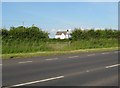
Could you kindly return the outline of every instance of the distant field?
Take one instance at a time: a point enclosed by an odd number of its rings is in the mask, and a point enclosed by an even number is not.
[[[73,50],[88,49],[104,48],[117,47],[118,47],[118,40],[114,38],[115,39],[109,38],[111,39],[93,39],[87,40],[71,41],[70,40],[64,41],[47,41],[47,42],[32,40],[33,41],[28,41],[22,40],[24,41],[20,40],[22,41],[15,40],[14,41],[12,40],[13,41],[8,40],[10,41],[6,40],[2,41],[2,53],[5,54],[20,53],[29,53],[36,52],[51,51],[69,51]]]

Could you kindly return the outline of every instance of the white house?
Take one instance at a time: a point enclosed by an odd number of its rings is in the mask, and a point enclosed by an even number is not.
[[[55,36],[56,39],[68,39],[70,34],[69,34],[68,30],[66,31],[58,31]]]

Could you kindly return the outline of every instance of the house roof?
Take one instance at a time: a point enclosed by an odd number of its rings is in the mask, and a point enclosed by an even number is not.
[[[67,33],[67,31],[59,31],[55,34],[57,35],[61,35],[63,33],[65,36]]]

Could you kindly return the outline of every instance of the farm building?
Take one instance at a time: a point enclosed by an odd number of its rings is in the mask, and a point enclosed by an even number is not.
[[[57,39],[68,39],[70,35],[69,31],[68,30],[66,31],[57,31],[55,37]]]

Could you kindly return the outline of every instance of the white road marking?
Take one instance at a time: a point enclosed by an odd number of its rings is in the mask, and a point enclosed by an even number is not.
[[[87,56],[94,56],[96,54],[90,54]]]
[[[86,72],[90,72],[88,69]]]
[[[110,68],[115,67],[120,65],[120,64],[116,64],[114,65],[104,67],[106,68]]]
[[[110,54],[107,52],[105,53],[100,53],[103,54]]]
[[[34,61],[25,61],[23,62],[17,62],[20,64],[29,63]]]
[[[54,77],[46,79],[35,81],[24,83],[15,85],[9,86],[11,87],[15,87],[27,85],[38,83],[44,82],[57,79],[63,78],[65,76],[57,76],[59,77]]]
[[[113,52],[116,53],[118,53],[118,51]]]
[[[59,58],[52,58],[50,59],[44,59],[47,60],[57,60]]]
[[[75,58],[80,56],[70,56],[72,57],[67,57],[70,58]]]

